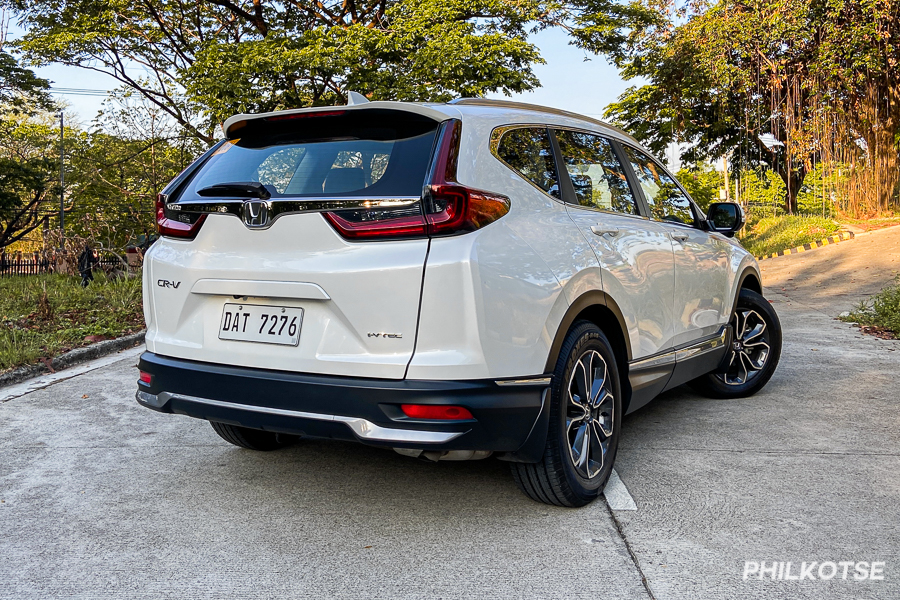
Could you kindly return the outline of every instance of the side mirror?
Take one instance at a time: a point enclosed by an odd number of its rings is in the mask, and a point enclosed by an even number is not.
[[[744,212],[739,204],[728,202],[723,203],[711,203],[707,212],[707,226],[709,230],[719,232],[728,237],[732,237],[744,226],[745,222]]]

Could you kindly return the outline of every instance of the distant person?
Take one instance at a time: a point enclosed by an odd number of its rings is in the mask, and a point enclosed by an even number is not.
[[[78,259],[78,269],[82,279],[81,284],[82,287],[87,287],[93,280],[93,269],[95,265],[99,263],[98,253],[97,250],[91,248],[90,245],[85,245],[85,247]]]

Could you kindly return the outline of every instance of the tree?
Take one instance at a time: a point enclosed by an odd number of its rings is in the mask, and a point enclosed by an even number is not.
[[[58,157],[51,158],[54,147],[51,122],[47,119],[37,119],[19,116],[0,120],[0,250],[24,238],[43,224],[46,213],[45,208],[46,203],[58,197]]]
[[[66,128],[66,187],[65,206],[67,239],[86,239],[106,249],[115,250],[155,232],[155,198],[164,186],[205,149],[205,145],[169,119],[163,111],[134,93],[118,91],[104,103],[104,108],[88,132],[71,126]],[[22,114],[0,121],[0,248],[17,243],[39,248],[48,241],[40,236],[55,231],[58,224],[59,133],[54,114],[28,107],[28,115]]]
[[[573,32],[577,45],[609,55],[627,77],[645,77],[647,84],[630,88],[607,112],[658,152],[672,141],[689,142],[690,148],[682,159],[695,162],[729,155],[734,169],[765,165],[776,171],[785,184],[785,210],[796,213],[804,178],[822,160],[833,170],[852,170],[842,197],[843,206],[856,214],[887,209],[897,185],[900,142],[900,3],[889,0],[696,0],[679,7],[665,0],[636,0],[611,16],[604,0],[589,0],[583,4]]]
[[[672,3],[647,0],[633,3],[629,12],[611,23],[604,19],[602,11],[586,10],[578,19],[574,40],[583,47],[608,54],[627,78],[642,77],[649,81],[641,87],[631,87],[607,110],[607,115],[620,122],[658,153],[672,142],[689,142],[689,148],[682,159],[696,163],[729,155],[734,167],[764,164],[777,172],[786,185],[786,209],[791,213],[797,210],[797,197],[813,155],[818,151],[812,132],[815,126],[815,91],[807,85],[810,65],[815,56],[815,28],[807,0],[727,0],[692,2],[676,9]],[[770,136],[776,144],[766,143],[763,136]]]
[[[826,148],[829,158],[850,167],[850,175],[845,191],[852,212],[880,212],[889,208],[892,200],[900,204],[895,195],[900,181],[900,49],[900,3],[895,0],[813,0],[812,5],[820,38],[817,59],[811,69],[813,76],[835,113],[834,125],[829,131],[835,142]]]
[[[105,72],[143,96],[202,141],[212,142],[215,126],[233,113],[343,103],[349,89],[383,100],[442,100],[457,95],[482,95],[488,91],[520,92],[538,85],[530,66],[541,60],[536,48],[525,39],[530,27],[549,23],[553,14],[537,0],[159,0],[0,0],[15,11],[27,32],[16,45],[35,65],[56,62]],[[150,79],[143,82],[133,75],[132,65],[150,72]]]
[[[6,27],[5,14],[0,10],[0,118],[5,114],[21,112],[27,108],[40,108],[49,109],[52,103],[47,91],[49,84],[47,80],[37,77],[34,72],[21,66],[17,60],[4,49],[6,42]]]
[[[70,190],[71,231],[110,250],[120,248],[155,233],[155,198],[166,184],[206,149],[205,145],[172,121],[164,111],[131,90],[116,90],[106,102],[85,138],[85,143],[72,148],[68,178],[72,183]]]

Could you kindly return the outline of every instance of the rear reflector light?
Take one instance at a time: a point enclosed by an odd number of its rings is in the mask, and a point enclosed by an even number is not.
[[[193,239],[196,235],[206,218],[206,214],[194,215],[180,215],[185,221],[168,218],[166,210],[166,197],[161,194],[157,196],[156,205],[156,216],[158,232],[161,236],[165,236],[186,239]]]
[[[423,191],[421,203],[395,210],[384,209],[329,212],[324,213],[325,217],[345,239],[363,240],[453,235],[473,231],[492,223],[510,211],[510,200],[502,195],[476,189],[459,184],[456,179],[462,124],[459,120],[453,119],[442,123],[438,130],[435,151]]]
[[[405,415],[411,418],[437,420],[470,420],[474,418],[471,413],[467,408],[459,406],[433,405],[402,404],[401,409]]]
[[[146,372],[140,371],[139,374],[139,378],[140,382],[145,384],[150,385],[152,381],[152,376],[151,374]]]

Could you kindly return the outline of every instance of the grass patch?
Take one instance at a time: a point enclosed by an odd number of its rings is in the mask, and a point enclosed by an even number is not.
[[[794,216],[767,217],[752,221],[745,234],[740,239],[743,246],[756,257],[762,256],[821,240],[838,232],[840,228],[839,224],[831,219],[815,216],[792,215]]]
[[[139,331],[144,327],[141,297],[141,279],[137,278],[111,280],[101,272],[96,272],[94,282],[86,288],[81,288],[77,277],[55,274],[0,278],[0,372],[55,356],[71,349],[105,339],[111,339]]]
[[[867,301],[862,302],[846,316],[840,318],[845,321],[859,324],[865,332],[882,336],[886,332],[890,333],[892,337],[900,337],[900,276],[898,276],[895,283],[887,287]]]

